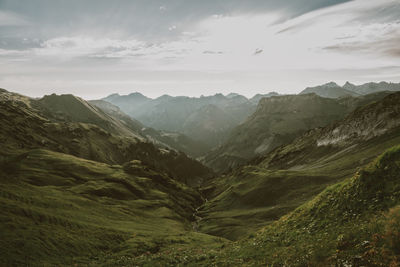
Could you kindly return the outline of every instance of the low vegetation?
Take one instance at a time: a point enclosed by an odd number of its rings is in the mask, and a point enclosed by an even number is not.
[[[0,266],[7,266],[290,266],[398,266],[400,262],[400,156],[399,92],[379,101],[357,109],[342,120],[325,127],[309,130],[291,142],[257,158],[245,165],[217,177],[200,163],[182,153],[143,139],[137,122],[131,121],[113,107],[116,113],[102,111],[81,99],[70,96],[59,97],[54,95],[40,101],[0,90],[0,139],[3,145],[0,151]],[[358,106],[354,99],[340,99],[350,106]],[[375,96],[362,98],[359,103],[369,103]],[[68,110],[70,100],[79,112]]]

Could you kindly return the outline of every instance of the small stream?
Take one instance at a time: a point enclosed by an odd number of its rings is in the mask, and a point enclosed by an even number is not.
[[[196,219],[192,222],[192,226],[193,230],[194,231],[198,232],[199,230],[199,224],[200,222],[203,218],[198,215],[198,212],[201,207],[203,207],[204,204],[208,202],[207,198],[206,198],[204,203],[195,209],[194,213],[193,214],[193,218]]]
[[[194,219],[195,219],[192,223],[193,231],[194,231],[198,232],[199,224],[199,223],[203,218],[199,216],[198,215],[198,210],[203,206],[200,206],[196,208],[194,213],[193,214]]]

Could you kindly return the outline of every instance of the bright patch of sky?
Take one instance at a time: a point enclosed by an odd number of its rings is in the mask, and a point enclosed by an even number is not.
[[[307,1],[245,1],[188,1],[80,1],[42,0],[38,1],[0,0],[0,87],[32,96],[39,96],[52,93],[72,93],[87,98],[100,98],[112,93],[126,94],[137,91],[152,97],[165,94],[197,96],[207,94],[236,92],[247,96],[272,91],[283,93],[297,93],[306,87],[332,81],[343,83],[348,80],[356,84],[371,81],[400,81],[400,6],[399,0]]]

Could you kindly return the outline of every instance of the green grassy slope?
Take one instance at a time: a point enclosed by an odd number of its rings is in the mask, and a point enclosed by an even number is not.
[[[112,254],[112,261],[121,261],[145,253],[153,253],[166,248],[171,249],[176,246],[208,246],[220,243],[220,239],[191,231],[194,210],[201,202],[201,197],[196,191],[182,184],[138,161],[132,161],[122,165],[112,165],[91,161],[60,153],[43,150],[33,150],[1,161],[0,173],[0,221],[1,233],[0,246],[1,250],[0,265],[42,265],[88,263],[101,259],[104,263]]]
[[[174,254],[175,258],[187,255],[184,262],[191,266],[320,266],[399,266],[400,260],[400,146],[395,146],[384,153],[371,163],[348,178],[327,188],[311,200],[300,206],[292,212],[247,238],[237,242],[227,243],[223,249],[211,249],[199,257],[195,250],[191,249]],[[169,263],[171,255],[161,252],[150,257],[142,258],[140,263],[165,266]]]
[[[369,143],[336,155],[332,152],[330,159],[323,158],[319,161],[314,161],[312,165],[304,166],[300,169],[278,170],[271,170],[260,165],[243,167],[239,170],[220,178],[209,189],[209,200],[199,211],[198,215],[202,218],[199,224],[199,229],[203,232],[235,240],[246,236],[279,218],[309,200],[330,185],[344,179],[373,157],[378,155],[388,148],[400,142],[399,130],[385,140],[373,140]]]
[[[264,263],[279,265],[285,264],[296,266],[325,266],[335,264],[342,266],[346,265],[357,266],[396,266],[400,263],[400,236],[399,232],[400,216],[400,145],[390,149],[352,177],[327,188],[315,198],[301,206],[293,212],[259,232],[256,237],[241,244],[240,252],[231,250],[222,257],[230,260],[239,257],[258,265]]]

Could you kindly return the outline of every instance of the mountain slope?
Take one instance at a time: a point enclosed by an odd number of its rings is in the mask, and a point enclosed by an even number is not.
[[[204,154],[208,151],[208,147],[200,141],[196,141],[190,138],[183,134],[179,133],[169,132],[163,131],[159,131],[152,128],[147,127],[142,129],[142,133],[147,137],[147,139],[159,145],[163,145],[169,148],[175,149],[175,150],[184,152],[186,154],[194,158],[196,158]]]
[[[81,99],[71,96],[56,96],[46,97],[41,100],[36,100],[4,91],[0,92],[0,121],[2,125],[0,132],[0,139],[4,145],[0,153],[5,156],[29,149],[41,148],[64,153],[91,160],[112,164],[122,164],[134,159],[140,160],[162,172],[167,173],[178,180],[192,184],[200,183],[204,177],[208,177],[211,173],[198,162],[189,158],[184,153],[158,148],[139,134],[132,130],[130,126],[108,115]],[[73,111],[65,107],[71,104],[77,106],[78,112]],[[86,122],[90,119],[91,123]]]
[[[253,238],[240,243],[240,250],[230,246],[225,252],[214,257],[213,264],[235,262],[238,258],[253,265],[260,265],[265,263],[277,265],[284,264],[296,266],[327,266],[331,265],[344,266],[396,266],[399,262],[399,251],[400,237],[398,232],[400,203],[399,193],[400,151],[398,146],[386,152],[375,161],[358,173],[342,182],[329,187],[311,201],[303,205],[277,222],[266,227]]]
[[[357,97],[343,97],[339,99],[332,99],[322,98],[314,94],[306,95],[278,96],[280,97],[266,98],[260,101],[257,111],[242,124],[235,128],[226,142],[220,147],[208,153],[202,160],[208,166],[219,172],[223,172],[236,167],[242,165],[252,158],[268,153],[278,146],[287,144],[306,131],[318,127],[324,126],[336,120],[343,118],[345,115],[359,107],[379,100],[390,94],[390,92],[380,92],[376,93]]]
[[[112,117],[126,125],[130,129],[136,132],[149,141],[153,143],[158,146],[176,150],[184,152],[186,154],[195,158],[205,153],[207,149],[205,145],[199,142],[193,140],[182,134],[167,132],[159,131],[145,126],[138,121],[129,116],[124,113],[116,106],[110,103],[103,100],[93,100],[87,102],[99,108],[107,114]]]
[[[189,116],[186,119],[182,129],[183,133],[197,140],[210,143],[214,145],[222,143],[226,138],[226,133],[228,133],[236,123],[234,118],[232,116],[216,106],[211,104],[202,107],[194,112]],[[214,142],[210,142],[211,139]]]
[[[141,264],[162,265],[169,262],[171,258],[180,258],[186,254],[185,260],[177,263],[200,266],[234,266],[238,265],[249,266],[360,266],[397,266],[400,262],[399,258],[400,236],[399,232],[400,218],[400,146],[395,146],[385,152],[369,164],[344,180],[327,188],[311,200],[261,230],[238,242],[228,243],[221,249],[210,249],[199,257],[194,249],[178,251],[172,255],[163,251],[149,257],[135,259]]]
[[[113,94],[107,97],[102,99],[103,100],[111,103],[119,107],[125,113],[129,115],[136,114],[142,109],[142,107],[151,101],[151,99],[146,97],[141,94],[137,92],[124,96],[120,96],[119,94]]]
[[[193,212],[203,201],[200,194],[189,186],[197,186],[210,175],[209,170],[183,153],[156,147],[136,133],[136,123],[130,119],[125,121],[106,113],[85,101],[72,95],[48,96],[38,100],[0,90],[0,138],[2,146],[0,153],[0,215],[1,249],[0,266],[37,265],[60,265],[90,264],[101,257],[104,265],[108,254],[119,258],[119,266],[126,260],[135,256],[177,246],[195,246],[213,247],[225,243],[223,239],[192,232]]]
[[[217,171],[222,172],[235,167],[258,155],[266,153],[272,150],[276,147],[288,143],[307,130],[317,127],[326,125],[335,120],[340,119],[347,111],[347,107],[334,100],[330,99],[322,98],[314,94],[301,95],[275,96],[268,98],[264,98],[260,101],[256,111],[243,123],[235,128],[232,132],[228,140],[220,147],[206,155],[204,159],[205,164]]]
[[[242,167],[211,182],[203,191],[209,200],[199,211],[198,216],[202,218],[199,223],[199,229],[206,233],[222,236],[231,239],[237,239],[244,236],[261,227],[276,220],[307,201],[320,192],[328,185],[341,181],[372,160],[386,149],[400,143],[400,92],[388,96],[379,101],[357,109],[341,121],[325,127],[308,131],[288,145],[279,147],[268,154],[253,161],[252,165]]]

